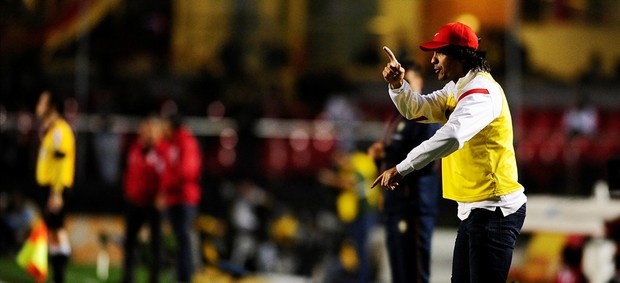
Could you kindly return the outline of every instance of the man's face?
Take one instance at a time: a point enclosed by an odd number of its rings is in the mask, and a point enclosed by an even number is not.
[[[35,111],[37,118],[41,119],[45,117],[50,111],[50,94],[46,91],[42,93],[41,94],[37,103]]]
[[[463,70],[463,66],[461,62],[453,58],[452,56],[445,53],[440,50],[434,51],[434,53],[431,62],[433,64],[434,72],[438,75],[438,80],[443,81],[447,81],[451,80],[455,82],[459,79],[465,75]]]
[[[141,122],[138,129],[138,133],[139,137],[143,144],[148,146],[153,145],[162,137],[162,132],[161,123],[158,119],[153,117],[150,117],[145,120]]]

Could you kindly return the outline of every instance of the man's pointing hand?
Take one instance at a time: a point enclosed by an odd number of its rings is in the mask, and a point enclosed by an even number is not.
[[[383,49],[387,55],[390,61],[384,69],[383,74],[384,80],[389,84],[392,89],[396,89],[401,87],[403,83],[405,70],[401,65],[396,58],[394,54],[388,47],[384,46]]]

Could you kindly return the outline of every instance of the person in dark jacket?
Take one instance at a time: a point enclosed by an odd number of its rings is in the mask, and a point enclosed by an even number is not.
[[[439,195],[439,181],[438,170],[436,166],[430,165],[409,175],[393,190],[384,190],[383,212],[385,221],[386,237],[392,279],[393,283],[406,282],[429,282],[430,272],[430,261],[431,239]],[[382,170],[393,167],[406,157],[410,150],[432,136],[439,126],[435,124],[422,124],[412,120],[407,120],[396,111],[387,125],[384,140],[373,144],[367,152],[379,163]],[[418,92],[422,91],[423,81],[420,66],[412,61],[407,61],[402,64],[406,70],[405,76],[410,85]]]

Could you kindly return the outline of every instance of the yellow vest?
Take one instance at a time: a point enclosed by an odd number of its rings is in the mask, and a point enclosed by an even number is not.
[[[442,159],[443,197],[460,202],[475,202],[512,193],[522,188],[518,181],[518,175],[513,140],[513,133],[511,116],[505,95],[502,90],[502,109],[500,115],[471,139],[464,143],[463,147]],[[449,95],[448,104],[449,111],[453,111],[458,102],[454,99],[455,95]],[[479,74],[496,83],[489,74]]]
[[[36,180],[38,185],[43,186],[49,186],[55,192],[61,192],[66,188],[72,187],[74,179],[75,165],[75,140],[74,135],[70,127],[65,120],[59,118],[53,123],[43,136],[39,150],[36,169]]]

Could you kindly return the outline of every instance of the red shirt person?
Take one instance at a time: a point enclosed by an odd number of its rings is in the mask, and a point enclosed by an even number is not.
[[[163,173],[161,186],[164,194],[166,207],[177,205],[187,205],[196,206],[200,200],[201,194],[201,188],[199,184],[201,174],[202,156],[200,146],[196,138],[186,126],[178,125],[173,121],[167,127],[171,127],[165,130],[167,138],[167,140],[159,145],[160,150],[164,152],[166,163],[166,168]]]
[[[146,138],[147,134],[140,134],[138,138],[130,147],[127,157],[127,167],[125,172],[124,185],[124,196],[130,202],[136,205],[142,205],[154,204],[155,199],[160,188],[160,174],[164,171],[165,163],[162,153],[151,138]],[[151,131],[150,126],[145,125],[150,122],[145,122],[141,126],[140,131]]]
[[[124,196],[127,201],[124,249],[123,283],[134,282],[135,254],[137,244],[137,235],[143,224],[148,223],[150,234],[151,261],[149,267],[150,282],[158,282],[161,257],[161,227],[163,203],[162,198],[161,176],[164,171],[166,165],[163,153],[158,145],[162,142],[161,123],[157,118],[151,117],[141,123],[138,132],[138,137],[130,147],[127,157],[127,165],[124,180]]]
[[[192,260],[192,252],[196,250],[192,248],[190,236],[201,195],[201,188],[199,184],[201,174],[202,154],[198,141],[188,128],[182,124],[181,119],[177,116],[171,116],[166,119],[164,130],[167,141],[160,146],[163,148],[166,167],[162,176],[162,186],[167,213],[177,244],[177,282],[190,282],[194,268]]]

